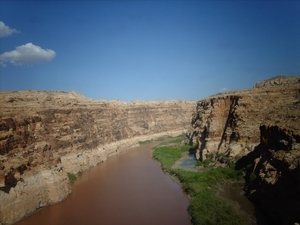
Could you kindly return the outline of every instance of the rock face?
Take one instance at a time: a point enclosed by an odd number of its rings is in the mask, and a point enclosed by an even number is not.
[[[258,204],[265,213],[269,219],[268,224],[288,225],[300,222],[300,133],[299,131],[283,129],[277,126],[269,126],[263,125],[260,127],[261,135],[261,142],[252,152],[238,160],[236,165],[239,170],[244,167],[248,168],[246,176],[246,183],[245,187],[246,195],[249,199]],[[300,103],[298,107],[300,113]]]
[[[75,173],[89,168],[124,150],[137,145],[139,141],[151,139],[164,135],[179,135],[189,127],[193,111],[197,103],[190,101],[157,101],[147,102],[137,101],[128,103],[116,101],[94,101],[74,92],[67,93],[63,92],[22,91],[20,92],[0,92],[0,200],[0,224],[10,224],[44,206],[63,200],[70,192],[69,182],[67,173]]]
[[[299,112],[297,108],[300,103],[300,77],[282,77],[280,76],[266,81],[260,82],[252,89],[238,91],[215,95],[197,102],[197,107],[196,111],[193,115],[192,123],[194,140],[198,143],[197,157],[202,160],[206,158],[206,155],[210,153],[223,153],[228,156],[232,157],[237,156],[241,157],[252,151],[260,142],[260,132],[259,127],[263,124],[272,124],[293,130],[298,130],[300,122]],[[278,85],[283,83],[283,86]]]
[[[197,102],[197,108],[192,120],[194,140],[198,143],[197,155],[200,160],[205,160],[207,153],[224,154],[232,158],[239,159],[236,163],[236,169],[246,168],[246,183],[245,187],[246,195],[260,207],[268,217],[270,224],[289,224],[300,223],[300,77],[284,77],[280,76],[256,84],[253,89],[219,94]]]
[[[264,88],[280,86],[281,87],[285,86],[288,87],[296,84],[300,85],[299,77],[297,76],[288,77],[284,76],[277,76],[277,77],[262,81],[256,83],[254,87],[255,88]]]

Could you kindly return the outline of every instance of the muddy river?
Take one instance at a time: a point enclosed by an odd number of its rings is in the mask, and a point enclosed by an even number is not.
[[[128,150],[115,156],[93,168],[90,169],[77,178],[72,188],[72,193],[67,199],[60,203],[45,208],[29,217],[26,218],[17,223],[17,225],[70,225],[81,225],[85,224],[94,225],[153,225],[164,225],[169,224],[176,225],[191,225],[187,210],[189,203],[188,198],[179,185],[169,176],[163,172],[157,162],[152,159],[151,147],[155,144],[149,144]]]

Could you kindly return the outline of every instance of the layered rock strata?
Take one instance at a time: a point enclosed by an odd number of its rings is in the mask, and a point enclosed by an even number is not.
[[[198,143],[197,158],[204,160],[207,154],[213,153],[224,154],[231,157],[240,157],[245,155],[252,151],[260,142],[260,132],[259,127],[263,124],[273,124],[285,128],[293,130],[298,130],[300,122],[299,111],[295,110],[295,106],[300,102],[300,77],[284,77],[280,76],[269,80],[257,83],[253,89],[223,93],[198,101],[196,111],[193,115],[192,123],[194,140]]]
[[[245,187],[246,195],[262,209],[268,219],[267,224],[295,224],[300,223],[300,129],[300,77],[285,77],[282,76],[259,82],[251,89],[220,94],[198,101],[197,108],[192,120],[194,140],[198,143],[196,155],[200,160],[204,160],[208,154],[218,155],[223,154],[237,161],[236,168],[246,170],[246,182]]]
[[[164,135],[178,135],[190,127],[191,115],[197,103],[190,101],[155,101],[147,102],[137,101],[133,102],[107,101],[94,101],[74,92],[67,93],[63,92],[22,91],[20,92],[0,92],[0,200],[0,224],[10,224],[44,206],[63,200],[70,192],[69,183],[67,173],[75,173],[89,168],[124,150],[137,145],[139,141],[152,139]]]

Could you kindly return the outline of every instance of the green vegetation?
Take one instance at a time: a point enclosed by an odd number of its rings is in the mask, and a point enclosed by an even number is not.
[[[69,178],[69,182],[72,183],[76,180],[76,174],[71,173],[67,173]]]
[[[156,139],[155,141],[161,141],[171,138],[171,136],[165,135],[167,136],[163,136]]]
[[[214,162],[214,161],[210,159],[205,159],[207,160],[203,160],[203,162],[199,161],[197,161],[196,166],[203,166],[205,168],[209,167],[210,164]]]
[[[77,177],[81,175],[83,172],[82,170],[78,171],[76,174],[72,173],[67,173],[69,180],[70,184],[71,184],[75,181]]]
[[[181,159],[182,152],[189,150],[191,146],[186,145],[184,146],[179,147],[173,146],[160,145],[154,148],[153,156],[156,160],[160,162],[163,169],[164,170],[170,172],[172,171],[171,167],[180,157]]]
[[[183,141],[183,140],[186,136],[183,132],[182,134],[174,138],[171,136],[167,135],[160,137],[159,137],[156,139],[147,140],[143,141],[138,141],[139,145],[149,144],[150,143],[159,141],[163,141],[171,139],[173,139],[169,141],[172,143],[179,143]]]
[[[219,224],[228,224],[232,225],[239,224],[247,224],[247,219],[243,216],[237,213],[232,206],[223,199],[217,196],[217,189],[220,184],[230,180],[241,180],[243,177],[243,171],[236,171],[230,168],[225,167],[211,168],[204,172],[194,172],[171,168],[174,163],[181,157],[182,153],[189,150],[194,147],[188,145],[174,146],[174,144],[163,144],[165,145],[160,145],[154,148],[153,157],[160,162],[163,170],[178,178],[181,183],[183,188],[191,198],[191,201],[188,210],[194,225]],[[207,166],[213,161],[213,156],[209,156],[206,161],[202,163]]]
[[[226,165],[230,168],[233,169],[235,168],[235,164],[234,159],[231,158],[222,153],[221,154],[215,153],[210,153],[205,155],[206,157],[206,159],[201,162],[202,161],[197,161],[196,167],[197,166],[202,166],[205,168],[209,168],[215,167],[216,163],[218,162]]]
[[[253,172],[251,172],[250,175],[250,181],[252,181],[256,179],[256,174]]]
[[[225,164],[230,168],[233,169],[235,168],[235,164],[233,160],[231,160],[233,159],[229,157],[222,153],[221,154],[217,154],[217,156],[216,157],[219,162]]]
[[[153,142],[160,141],[164,141],[164,140],[172,138],[173,137],[169,136],[165,135],[167,136],[163,136],[156,139],[147,140],[143,141],[140,141],[138,142],[140,146],[141,145],[148,144]]]

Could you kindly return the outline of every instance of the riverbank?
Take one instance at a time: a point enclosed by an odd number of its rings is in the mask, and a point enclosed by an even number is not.
[[[153,151],[153,158],[160,162],[162,169],[179,180],[183,189],[190,197],[191,201],[188,210],[191,217],[191,220],[194,225],[207,224],[228,224],[232,225],[251,224],[251,225],[256,224],[252,217],[239,206],[226,198],[221,197],[224,191],[228,191],[226,188],[229,182],[234,183],[238,183],[242,178],[242,173],[229,168],[225,168],[223,167],[206,169],[206,171],[200,172],[191,171],[191,165],[187,166],[188,170],[178,169],[178,166],[183,163],[179,159],[188,157],[188,153],[192,148],[192,146],[179,144],[165,144],[155,147]]]
[[[74,182],[72,186],[72,193],[67,199],[60,203],[45,208],[39,212],[19,222],[15,225],[30,225],[34,224],[53,225],[80,225],[84,224],[97,225],[99,224],[104,225],[129,224],[134,225],[153,225],[151,224],[162,225],[168,224],[177,225],[191,225],[187,209],[189,202],[187,195],[182,191],[181,186],[177,183],[167,174],[163,172],[157,162],[153,160],[151,148],[157,144],[155,142],[148,145],[139,146],[125,151],[112,157],[108,160],[82,173]]]
[[[11,176],[11,182],[14,182],[14,187],[8,189],[4,187],[0,192],[0,224],[12,224],[32,214],[45,207],[62,201],[68,197],[71,193],[70,182],[70,177],[81,172],[89,169],[108,160],[110,158],[133,147],[139,146],[139,141],[143,141],[151,139],[155,140],[163,136],[177,136],[183,133],[186,130],[178,130],[148,135],[144,135],[115,142],[103,145],[96,148],[83,151],[72,151],[58,158],[55,165],[41,164],[31,168],[22,173],[22,170],[18,175],[18,180],[13,176]]]

